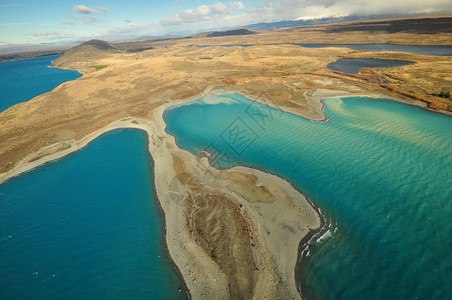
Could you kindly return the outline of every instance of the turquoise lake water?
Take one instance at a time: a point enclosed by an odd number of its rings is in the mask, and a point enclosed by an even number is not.
[[[174,299],[183,298],[184,294],[178,292],[179,288],[185,289],[173,265],[167,255],[164,238],[164,218],[155,195],[152,159],[149,154],[147,134],[143,131],[128,129],[106,133],[81,150],[61,159],[14,178],[0,185],[0,299]]]
[[[0,63],[0,112],[18,103],[27,101],[39,95],[50,91],[57,86],[64,82],[76,79],[83,75],[76,71],[48,67],[52,61],[60,56],[52,56],[33,59],[8,62]]]
[[[167,110],[164,115],[168,132],[176,137],[178,145],[197,155],[205,149],[212,153],[211,162],[215,166],[227,168],[237,164],[258,168],[284,177],[309,196],[322,210],[329,222],[329,230],[309,246],[309,255],[303,260],[301,269],[297,271],[302,283],[302,293],[312,299],[452,299],[452,289],[452,122],[452,118],[389,100],[358,97],[325,99],[325,113],[329,120],[325,122],[314,122],[253,102],[238,94],[209,95],[191,103]]]

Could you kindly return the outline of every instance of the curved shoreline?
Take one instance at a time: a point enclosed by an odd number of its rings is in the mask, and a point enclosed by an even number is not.
[[[311,97],[313,101],[318,101],[321,106],[320,111],[322,118],[317,119],[306,116],[299,111],[285,107],[276,105],[272,105],[271,101],[264,101],[259,97],[244,94],[241,90],[232,88],[228,89],[216,86],[211,86],[200,94],[186,99],[182,99],[169,103],[164,104],[159,108],[164,107],[163,111],[169,109],[183,105],[201,98],[207,95],[225,92],[228,93],[233,92],[240,93],[248,99],[277,109],[313,122],[327,122],[329,119],[325,112],[325,107],[324,100],[330,98],[343,98],[356,97],[379,98],[383,98],[390,101],[395,101],[404,104],[417,107],[423,110],[448,116],[452,116],[452,112],[435,110],[428,107],[424,102],[416,100],[407,100],[379,93],[369,93],[371,94],[345,92],[341,94],[335,90],[327,90],[338,93],[336,95],[332,95],[323,91],[319,91],[319,95]],[[61,158],[84,147],[93,140],[105,132],[116,129],[127,128],[137,128],[133,126],[129,127],[119,127],[110,129],[111,125],[127,118],[123,118],[109,124],[103,128],[93,132],[78,140],[69,140],[62,143],[57,143],[49,146],[43,147],[37,151],[28,155],[23,159],[17,163],[15,167],[6,172],[0,174],[0,184],[14,177],[31,170],[44,164]],[[63,145],[61,144],[69,145],[68,149],[59,150],[46,154],[42,157],[41,153],[51,151],[55,147]],[[59,88],[63,83],[53,89]],[[77,79],[68,82],[73,82]]]
[[[200,63],[198,59],[201,55],[220,55],[218,49],[192,52],[182,43],[171,49],[156,49],[140,54],[105,56],[103,63],[113,66],[102,71],[91,70],[88,66],[101,63],[82,63],[73,65],[83,76],[69,83],[64,83],[54,88],[51,97],[36,98],[30,101],[34,105],[19,107],[17,116],[12,112],[0,115],[5,121],[2,149],[4,154],[0,176],[0,183],[53,160],[59,159],[81,149],[107,131],[122,128],[142,129],[147,133],[150,155],[155,164],[153,172],[160,177],[162,172],[179,173],[174,168],[175,160],[167,155],[161,159],[152,153],[163,143],[169,153],[182,153],[181,158],[188,158],[181,147],[172,148],[173,139],[159,136],[160,131],[165,129],[157,115],[163,116],[164,107],[171,107],[195,100],[214,91],[238,91],[249,99],[314,122],[326,122],[330,119],[325,114],[325,99],[361,96],[383,98],[417,106],[422,109],[448,115],[452,113],[430,109],[424,102],[399,98],[395,92],[334,76],[323,67],[329,60],[352,54],[348,50],[332,49],[312,50],[293,47],[260,46],[229,52],[227,58]],[[175,243],[170,237],[181,238],[170,215],[176,212],[167,204],[168,198],[165,194],[170,184],[171,175],[164,175],[162,179],[154,177],[154,192],[165,217],[165,240],[170,259],[176,266],[188,288],[195,286],[192,275],[180,270],[187,268],[185,262],[181,263],[181,256],[174,256]],[[324,216],[318,207],[287,179],[267,172],[272,181],[300,194],[316,212],[323,226],[310,230],[300,241],[297,246],[296,262],[289,276],[298,277],[297,267],[301,268],[310,243],[322,236],[322,231],[329,228],[328,210]],[[54,109],[55,113],[48,116],[58,121],[47,122],[47,112]],[[226,190],[220,186],[216,188],[219,193]],[[298,294],[304,289],[297,283]],[[263,185],[257,178],[254,185]],[[186,160],[193,164],[193,156]],[[188,260],[198,257],[187,255]],[[243,185],[251,183],[243,179]],[[279,96],[283,93],[288,93],[286,97]],[[174,101],[180,97],[188,99]],[[38,109],[39,114],[34,113],[33,109]],[[67,69],[70,64],[60,67]],[[376,93],[369,90],[381,91]]]
[[[301,276],[301,271],[305,266],[304,262],[308,255],[310,245],[314,244],[327,232],[331,229],[332,223],[316,204],[313,200],[308,197],[302,190],[294,185],[292,181],[279,175],[257,167],[242,165],[239,164],[238,166],[261,171],[280,178],[289,184],[301,194],[302,194],[319,216],[321,224],[318,228],[309,230],[311,231],[301,239],[298,248],[298,252],[297,261],[294,270],[294,275],[298,292],[302,299],[310,299],[302,293],[306,288]],[[325,117],[321,120],[312,120],[295,112],[284,110],[283,108],[272,106],[273,108],[278,109],[290,114],[303,118],[312,122],[317,122],[321,123],[330,121],[329,117],[325,114],[326,105],[324,101],[327,99],[341,99],[355,97],[362,97],[378,99],[382,101],[395,101],[404,105],[415,106],[421,110],[443,114],[443,113],[429,108],[423,105],[423,102],[415,103],[403,99],[399,99],[382,94],[378,95],[374,93],[370,95],[362,94],[343,95],[323,97],[320,101],[322,105],[322,115]],[[258,102],[265,105],[269,105],[266,101],[262,101],[257,97],[247,95],[240,93],[249,100]],[[180,106],[186,105],[191,103],[181,103],[166,109],[171,109]],[[177,147],[184,149],[178,142],[178,138],[174,136]],[[213,93],[212,94],[222,93],[222,89]],[[199,156],[197,153],[191,153],[194,155]],[[200,97],[195,100],[201,99]]]
[[[155,168],[155,161],[152,155],[148,149],[149,156],[153,163],[152,171],[154,179],[152,182],[153,190],[154,197],[156,201],[155,202],[158,208],[158,212],[163,220],[163,228],[164,233],[162,237],[162,242],[164,246],[165,252],[164,254],[169,264],[173,267],[177,274],[183,286],[180,288],[179,292],[184,294],[184,299],[192,299],[190,292],[182,274],[179,267],[171,257],[166,238],[167,234],[167,224],[165,212],[161,204],[157,193],[155,175],[156,177]],[[141,129],[137,129],[133,128],[133,129],[137,130],[143,130],[146,134],[148,145],[151,143],[150,136],[145,130]],[[113,129],[116,130],[132,129],[132,128],[123,128],[121,129]]]
[[[289,179],[281,176],[280,175],[257,167],[242,165],[239,164],[230,168],[241,167],[249,169],[253,169],[279,178],[288,183],[291,187],[299,192],[316,212],[320,221],[320,225],[316,228],[310,229],[308,233],[299,241],[297,259],[294,269],[294,275],[296,287],[300,297],[303,299],[308,299],[303,293],[303,287],[304,285],[300,278],[299,270],[303,268],[303,262],[306,257],[309,246],[313,241],[316,242],[318,237],[320,237],[329,230],[330,224],[326,216],[322,212],[319,206],[318,206],[300,189]],[[273,108],[313,122],[317,122],[321,123],[330,121],[324,112],[326,106],[323,101],[324,97],[321,101],[322,107],[322,114],[324,115],[324,119],[320,120],[313,120],[290,111],[286,111],[276,107]],[[201,98],[200,96],[198,99],[172,106],[164,110],[163,115],[166,110],[186,105]],[[240,94],[251,100],[265,105],[269,105],[263,101],[259,101],[259,98],[251,99],[249,95]],[[178,142],[178,138],[173,135],[176,144],[180,149],[184,149]],[[165,132],[169,135],[173,136],[168,133],[165,125]],[[210,94],[217,94],[222,92],[220,91]],[[327,97],[330,98],[343,98],[341,97]],[[193,153],[193,155],[198,156],[197,154]],[[348,98],[352,96],[344,96]]]
[[[181,265],[180,257],[186,254],[184,253],[175,254],[174,237],[176,228],[171,225],[173,216],[168,215],[168,207],[165,203],[164,196],[160,191],[162,182],[159,183],[159,164],[165,164],[161,160],[162,158],[157,154],[159,145],[156,146],[156,136],[159,130],[164,130],[164,124],[158,128],[156,121],[147,121],[141,120],[131,117],[127,117],[112,123],[103,128],[92,133],[77,141],[72,140],[50,146],[29,155],[12,170],[0,176],[1,183],[6,181],[25,172],[29,171],[46,163],[60,159],[70,154],[83,148],[101,135],[112,130],[131,128],[145,130],[148,136],[150,154],[155,163],[154,170],[154,180],[155,190],[161,208],[165,215],[165,238],[168,251],[171,259],[174,263],[182,276],[184,282],[187,286],[187,290],[192,297],[197,297],[194,295],[204,295],[200,292],[193,294],[194,290],[193,284],[188,279],[187,274],[180,269]],[[160,115],[160,120],[163,121],[162,115],[165,109],[174,105],[173,103],[166,103],[154,112],[155,116]],[[296,285],[294,281],[293,287],[287,286],[287,293],[293,294],[289,290],[293,288],[296,292]],[[192,101],[194,99],[178,100],[178,104]],[[225,292],[216,293],[214,290],[214,295],[222,295],[227,298]],[[295,281],[294,270],[294,265],[290,275]],[[295,264],[298,258],[294,256],[286,259],[293,259]],[[242,171],[246,171],[248,169],[241,167],[237,167]],[[278,176],[281,180],[287,183],[288,181]],[[270,180],[277,185],[279,181]],[[259,171],[271,177],[273,175]],[[294,295],[287,298],[297,297]],[[299,241],[297,241],[297,246],[299,245]],[[186,150],[178,149],[182,151]]]
[[[298,247],[298,252],[297,259],[296,263],[294,267],[294,276],[297,290],[299,294],[302,299],[308,299],[302,294],[303,289],[303,285],[298,271],[303,267],[302,263],[304,258],[306,258],[306,250],[308,250],[310,245],[312,241],[316,241],[316,236],[320,233],[324,233],[328,231],[330,226],[328,221],[326,217],[321,210],[301,189],[297,188],[293,182],[287,178],[281,176],[270,171],[251,166],[242,165],[238,165],[230,168],[231,169],[239,167],[256,170],[277,177],[286,182],[294,189],[299,192],[316,212],[320,220],[320,224],[318,228],[310,229],[308,233],[300,240]],[[176,136],[175,138],[176,145],[181,149],[185,149],[178,144]]]
[[[295,279],[297,283],[297,288],[303,300],[304,299],[309,299],[302,293],[305,289],[305,285],[301,277],[301,270],[305,267],[304,262],[307,257],[309,250],[309,245],[313,243],[317,242],[316,235],[320,234],[320,236],[327,232],[330,226],[328,221],[325,215],[321,211],[319,207],[315,205],[313,201],[309,198],[307,198],[311,205],[317,212],[320,217],[321,221],[321,225],[318,229],[314,229],[309,232],[300,242],[298,250],[298,257],[297,262],[295,266]]]
[[[57,84],[55,85],[53,84],[46,87],[40,94],[28,95],[24,98],[26,99],[19,100],[20,102],[16,99],[13,104],[9,103],[7,107],[1,108],[0,106],[0,114],[12,108],[13,106],[31,101],[36,98],[47,93],[50,93],[59,88],[64,84],[68,84],[77,80],[83,77],[84,73],[80,70],[61,68],[53,66],[53,59],[49,65],[44,66],[40,66],[43,70],[50,69],[59,69],[53,71],[63,72],[57,75],[60,76],[65,76],[63,77],[69,76],[72,71],[76,77],[76,78],[66,80],[61,82],[61,78],[59,76],[55,82],[51,82]],[[51,55],[53,56],[40,57],[36,58],[27,59],[25,60],[47,59],[53,57],[58,57],[62,55]],[[27,82],[31,78],[19,78],[23,82]],[[0,64],[10,62],[15,63],[21,60],[16,60],[14,61],[0,62]],[[28,89],[30,87],[25,86],[25,89]]]
[[[154,115],[159,117],[158,120],[150,121],[141,120],[131,117],[123,118],[110,124],[105,127],[86,136],[78,141],[68,141],[62,146],[69,147],[60,150],[62,143],[46,147],[28,156],[11,171],[0,175],[0,184],[11,178],[33,169],[51,161],[57,160],[83,148],[101,135],[112,130],[131,128],[144,130],[147,133],[149,146],[149,152],[154,162],[154,180],[155,192],[161,209],[164,215],[165,229],[165,243],[170,259],[174,264],[186,286],[189,297],[192,296],[190,287],[187,280],[187,274],[184,275],[171,252],[169,245],[170,241],[168,237],[172,235],[170,226],[171,220],[167,219],[162,197],[158,197],[156,158],[153,153],[155,145],[154,135],[161,129],[168,135],[166,131],[166,124],[163,119],[163,113],[168,109],[188,103],[212,92],[216,88],[211,88],[204,91],[203,95],[162,105],[154,111]],[[311,207],[316,211],[320,221],[320,226],[316,229],[311,230],[299,241],[297,251],[296,263],[293,270],[293,275],[298,293],[301,297],[306,298],[302,295],[303,283],[299,277],[298,271],[303,267],[303,261],[306,256],[308,247],[310,243],[318,238],[317,234],[328,231],[329,227],[328,221],[326,217],[314,203],[301,191],[296,188],[291,181],[278,175],[255,168],[245,167],[238,168],[253,169],[271,176],[275,176],[286,182],[299,193],[305,197]],[[323,99],[330,98],[343,98],[360,96],[353,94],[351,95],[329,96],[321,98],[320,102],[322,106],[321,111],[323,116],[323,120],[310,120],[314,122],[326,122],[329,120],[324,111],[326,106],[323,102]],[[244,95],[248,99],[268,105],[268,103],[256,97],[251,97]],[[285,111],[307,119],[309,119],[291,111]],[[177,147],[181,150],[184,150],[177,144],[177,140],[173,136]],[[52,149],[55,151],[45,155],[41,155]],[[379,98],[375,95],[364,95],[367,97]],[[413,105],[412,103],[403,101],[397,101],[407,104]],[[421,105],[415,105],[422,109]],[[163,124],[157,123],[163,120]],[[386,96],[385,99],[392,100]],[[279,107],[273,107],[277,109],[282,109]],[[225,90],[219,89],[217,92]]]

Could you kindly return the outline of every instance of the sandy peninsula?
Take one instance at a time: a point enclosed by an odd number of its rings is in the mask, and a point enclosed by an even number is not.
[[[47,148],[31,155],[29,159],[1,177],[2,181],[50,161],[53,161],[80,149],[104,133],[118,128],[134,128],[146,131],[149,138],[149,150],[155,162],[155,184],[159,202],[165,213],[166,225],[166,241],[170,255],[183,276],[191,295],[194,299],[265,298],[293,299],[300,298],[295,281],[295,267],[298,257],[298,248],[301,241],[307,234],[318,229],[321,223],[317,212],[306,198],[283,179],[254,169],[239,167],[221,171],[210,166],[207,157],[201,158],[177,147],[174,138],[165,132],[165,124],[162,116],[164,109],[177,103],[160,106],[154,113],[152,121],[129,117],[116,121],[78,141],[73,141]]]

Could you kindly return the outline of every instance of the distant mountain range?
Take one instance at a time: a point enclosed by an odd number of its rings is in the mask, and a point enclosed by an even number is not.
[[[228,35],[248,34],[251,32],[239,32],[245,30],[262,30],[289,27],[306,26],[323,24],[347,22],[364,19],[357,17],[343,17],[341,18],[328,18],[305,20],[285,20],[273,21],[251,24],[248,26],[244,26],[248,29],[242,29],[233,28],[223,31],[213,31],[195,34],[193,35],[176,35],[156,36],[144,35],[136,37],[125,38],[120,40],[114,42],[128,42],[156,40],[165,40],[177,38],[208,37],[223,36],[222,32],[228,32]],[[12,53],[16,53],[36,51],[44,51],[65,50],[80,44],[84,41],[74,41],[63,44],[13,44],[0,46],[0,55]],[[206,35],[211,34],[211,36]]]
[[[365,16],[367,17],[359,16],[335,17],[324,18],[308,19],[282,20],[263,22],[248,25],[245,27],[254,30],[264,30],[280,28],[289,27],[300,27],[325,24],[342,23],[357,21],[368,21],[377,20],[404,19],[408,19],[422,17],[422,15],[406,17],[402,17],[399,15],[373,15],[371,16]]]
[[[348,17],[312,19],[308,20],[288,20],[272,21],[252,24],[244,28],[204,32],[192,35],[142,36],[126,38],[121,40],[112,42],[115,46],[124,51],[135,52],[151,49],[153,45],[149,45],[149,43],[172,41],[185,39],[208,38],[241,35],[250,35],[257,34],[263,30],[270,30],[280,28],[320,26],[325,33],[332,33],[361,31],[378,32],[384,31],[388,33],[407,32],[431,34],[436,33],[452,33],[452,15],[446,15],[444,16],[419,16],[399,18],[385,19],[380,16],[374,16],[365,18],[352,16]],[[33,45],[29,44],[17,45],[8,45],[0,46],[0,61],[17,60],[29,58],[62,54],[66,50],[83,43],[83,41],[76,41],[64,44],[43,44]]]
[[[298,27],[316,25],[332,23],[349,22],[364,19],[361,17],[357,17],[351,16],[349,17],[323,18],[316,19],[302,20],[287,20],[273,21],[251,24],[246,27],[252,30],[264,30],[280,28],[289,27]]]

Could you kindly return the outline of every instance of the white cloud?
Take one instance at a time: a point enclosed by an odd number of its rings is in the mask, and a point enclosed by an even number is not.
[[[185,6],[186,4],[186,0],[179,0],[179,2]]]
[[[92,8],[86,7],[88,6],[80,5],[75,5],[73,8],[74,11],[81,14],[97,14],[98,12],[98,11]]]
[[[452,1],[448,0],[431,0],[427,1],[423,0],[377,0],[320,0],[279,0],[278,5],[273,5],[272,13],[276,19],[292,19],[296,18],[301,19],[318,18],[344,16],[349,16],[353,15],[358,16],[381,15],[409,15],[421,13],[443,13],[452,12]]]
[[[209,6],[207,5],[202,5],[194,9],[186,9],[177,14],[164,19],[160,23],[165,26],[169,26],[178,25],[185,23],[189,23],[209,21],[219,17],[224,17],[229,13],[229,9],[221,2],[217,2],[214,4]]]
[[[75,22],[71,21],[61,21],[60,24],[65,25],[75,26]]]
[[[54,37],[61,36],[61,33],[54,31],[49,31],[45,32],[33,32],[31,35],[38,37]]]
[[[229,0],[228,5],[231,7],[236,10],[240,11],[244,11],[245,9],[245,8],[244,4],[240,1],[232,2],[234,1],[230,1]]]
[[[70,41],[76,37],[74,34],[55,31],[43,31],[41,32],[33,32],[28,34],[29,38],[26,39],[30,42],[31,41],[38,43],[57,43]]]
[[[211,5],[204,5],[198,4],[194,9],[182,9],[173,15],[163,19],[159,22],[151,24],[133,24],[133,20],[123,19],[124,23],[118,18],[119,23],[113,24],[108,23],[103,26],[94,26],[96,25],[67,28],[81,22],[87,25],[94,23],[101,23],[104,19],[98,18],[101,12],[107,12],[106,8],[97,6],[93,8],[77,5],[73,7],[74,11],[83,15],[79,18],[70,15],[67,20],[60,22],[65,28],[75,30],[73,35],[60,35],[56,32],[48,31],[30,33],[22,39],[41,43],[47,41],[68,41],[76,38],[77,40],[95,38],[114,40],[139,35],[186,34],[205,31],[240,27],[255,23],[269,21],[346,16],[363,16],[380,14],[385,15],[411,15],[419,13],[452,13],[452,0],[378,0],[260,0],[256,2],[248,2],[241,0],[222,0]],[[30,23],[5,23],[0,25],[0,29],[4,30],[10,26],[22,26]],[[191,5],[199,0],[179,0]],[[87,27],[91,27],[94,31],[89,31]]]
[[[0,24],[0,27],[4,27],[17,26],[26,25],[31,23],[27,22],[14,22],[12,23],[4,23]]]
[[[246,8],[243,1],[227,0],[227,6],[220,2],[210,5],[202,5],[193,9],[185,9],[176,14],[163,19],[154,28],[154,34],[177,33],[184,34],[196,32],[240,27],[255,23],[271,21],[336,17],[350,16],[389,15],[410,15],[426,13],[452,13],[452,0],[446,0],[405,0],[330,0],[263,0],[259,2],[246,2]]]
[[[94,23],[102,23],[103,21],[102,19],[93,17],[86,17],[88,18],[84,18],[83,17],[82,22],[87,25]]]
[[[114,27],[111,31],[110,29],[110,33],[116,33],[114,34],[123,33],[136,33],[146,28],[146,26],[135,24],[126,24],[128,25],[118,26]]]
[[[99,9],[101,11],[105,13],[108,12],[108,9],[104,7],[100,6]]]

